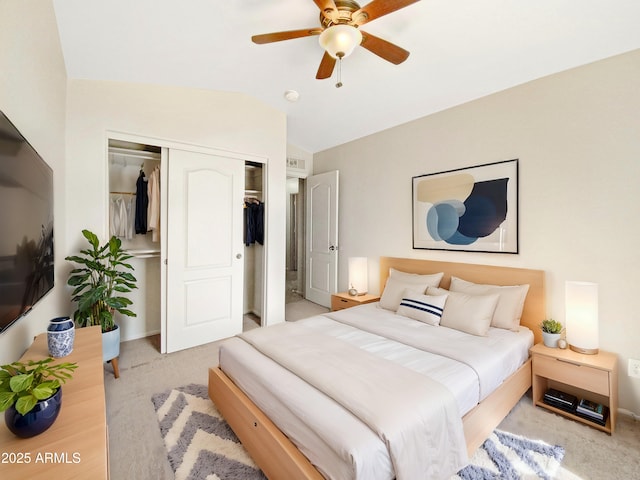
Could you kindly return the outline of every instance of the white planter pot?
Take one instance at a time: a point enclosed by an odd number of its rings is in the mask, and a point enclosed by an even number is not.
[[[115,329],[111,331],[102,333],[102,339],[103,361],[106,362],[115,358],[119,357],[120,335],[120,330],[117,324]]]
[[[561,338],[561,334],[559,333],[555,333],[557,334],[552,333],[542,332],[544,345],[551,348],[557,348],[557,343],[560,338]]]

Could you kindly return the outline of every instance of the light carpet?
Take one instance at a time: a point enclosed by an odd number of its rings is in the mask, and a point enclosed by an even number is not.
[[[254,463],[208,397],[207,386],[191,384],[154,395],[152,399],[158,418],[161,434],[164,440],[171,466],[175,473],[176,480],[250,480],[266,478]],[[564,453],[564,448],[497,430],[496,429],[470,460],[470,464],[452,478],[461,480],[520,479],[533,480],[538,479],[551,480],[560,466]]]

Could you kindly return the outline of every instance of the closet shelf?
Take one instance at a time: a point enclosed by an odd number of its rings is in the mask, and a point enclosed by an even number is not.
[[[129,149],[120,147],[113,147],[109,146],[109,153],[125,157],[160,161],[161,157],[160,153],[153,152],[142,150]]]
[[[160,249],[131,249],[126,252],[136,258],[150,258],[159,257],[161,252]]]
[[[129,195],[136,195],[136,193],[135,192],[119,191],[111,191],[108,193],[112,194]]]

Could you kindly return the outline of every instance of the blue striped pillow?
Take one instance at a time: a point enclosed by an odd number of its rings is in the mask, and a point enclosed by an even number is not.
[[[405,290],[398,309],[396,313],[403,316],[410,318],[435,326],[439,325],[442,314],[446,301],[448,295],[441,295],[435,296],[422,294],[408,290]]]

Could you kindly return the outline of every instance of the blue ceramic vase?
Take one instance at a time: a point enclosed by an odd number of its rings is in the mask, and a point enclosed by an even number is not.
[[[68,317],[59,317],[51,320],[47,330],[48,349],[51,356],[57,358],[63,357],[70,354],[73,349],[75,334],[75,326],[73,321]]]
[[[5,422],[8,429],[17,436],[23,438],[28,438],[42,433],[53,425],[60,411],[62,398],[62,388],[59,388],[56,393],[46,399],[38,401],[32,410],[23,415],[17,412],[14,406],[9,407],[5,412]]]

